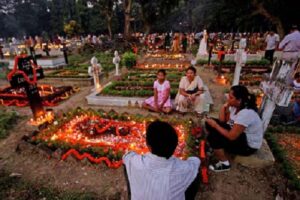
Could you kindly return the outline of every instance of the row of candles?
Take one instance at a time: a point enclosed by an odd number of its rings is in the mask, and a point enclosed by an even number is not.
[[[132,121],[123,121],[106,119],[93,115],[84,114],[76,116],[72,119],[56,129],[53,133],[47,134],[43,134],[43,132],[36,137],[45,141],[61,141],[69,143],[73,145],[79,145],[83,147],[102,147],[108,149],[112,149],[115,153],[120,151],[123,152],[131,150],[141,154],[148,152],[148,150],[145,139],[146,129],[146,121],[140,122]],[[179,143],[177,148],[174,155],[184,160],[186,151],[185,147],[186,145],[185,140],[186,134],[186,130],[183,125],[176,125],[175,128],[178,134],[179,138]],[[122,137],[119,133],[121,129],[128,130],[130,132]],[[110,133],[114,129],[115,134]],[[97,127],[98,125],[102,125],[102,128]],[[97,128],[98,132],[94,130]]]
[[[150,54],[146,54],[145,57],[148,58],[158,58],[173,59],[177,59],[184,58],[186,57],[182,54],[168,54],[164,53],[160,54],[156,53],[148,53]]]
[[[140,64],[136,67],[138,68],[147,69],[153,69],[151,68],[156,69],[169,69],[173,68],[180,69],[184,69],[190,66],[190,64]]]

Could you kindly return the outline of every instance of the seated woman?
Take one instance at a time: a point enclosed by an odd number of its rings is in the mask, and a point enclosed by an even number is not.
[[[166,71],[162,69],[160,69],[157,73],[157,79],[154,83],[154,96],[149,98],[145,100],[142,106],[146,109],[156,112],[170,113],[172,111],[172,107],[170,97],[170,85],[169,81],[166,80]]]
[[[208,135],[207,139],[216,157],[220,161],[215,164],[209,166],[210,169],[217,172],[230,170],[230,164],[225,154],[224,150],[230,153],[246,156],[248,156],[256,152],[261,147],[263,139],[263,124],[257,112],[256,99],[254,95],[248,93],[248,89],[244,86],[237,85],[232,87],[229,96],[227,103],[223,105],[220,111],[219,118],[218,120],[214,119],[206,119],[206,130],[208,131]]]
[[[177,95],[175,100],[176,110],[182,113],[185,113],[189,111],[196,111],[200,115],[203,111],[204,94],[203,93],[203,82],[200,77],[196,75],[196,70],[195,68],[191,66],[186,71],[186,76],[182,77],[179,86],[179,91]]]

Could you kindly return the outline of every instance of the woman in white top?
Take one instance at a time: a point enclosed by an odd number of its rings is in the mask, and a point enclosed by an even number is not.
[[[186,76],[182,77],[179,86],[179,90],[177,95],[175,99],[176,110],[182,113],[185,113],[191,111],[195,111],[200,114],[203,112],[203,104],[204,100],[203,87],[203,82],[199,76],[197,76],[197,72],[195,68],[191,66],[186,71]]]
[[[219,119],[206,119],[206,128],[209,133],[207,139],[210,145],[214,150],[215,155],[219,162],[209,166],[210,169],[217,172],[230,170],[230,164],[225,154],[224,150],[231,153],[246,156],[248,156],[256,152],[261,147],[263,139],[263,128],[261,119],[257,113],[256,98],[253,94],[250,94],[245,86],[238,85],[232,87],[229,96],[227,103],[223,105],[220,111]]]

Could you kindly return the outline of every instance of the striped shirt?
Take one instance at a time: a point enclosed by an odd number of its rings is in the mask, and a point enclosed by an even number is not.
[[[283,49],[283,52],[300,52],[300,33],[299,31],[295,31],[285,36],[285,38],[280,42],[279,47],[281,49]]]
[[[150,153],[144,155],[140,155],[134,152],[129,152],[123,156],[123,160],[126,168],[131,190],[131,200],[185,200],[185,191],[193,181],[196,178],[200,164],[199,158],[193,157],[188,158],[186,161],[181,160],[172,156],[171,158],[167,159],[155,155]]]

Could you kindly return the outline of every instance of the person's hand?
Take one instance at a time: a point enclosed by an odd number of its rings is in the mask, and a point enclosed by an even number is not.
[[[196,98],[196,94],[192,94],[190,98],[193,102]]]
[[[223,104],[223,107],[226,109],[230,108],[229,107],[229,105],[230,104],[227,103]]]
[[[154,109],[157,113],[160,109],[159,110],[159,105],[157,104],[155,104]]]
[[[159,105],[159,109],[162,110],[164,105],[163,103]]]
[[[216,121],[212,119],[208,118],[207,120],[206,118],[206,121],[212,128],[216,128],[218,125]]]

